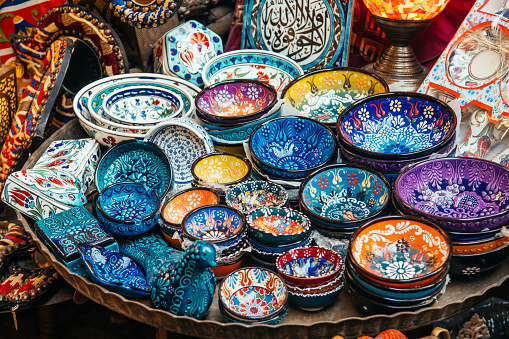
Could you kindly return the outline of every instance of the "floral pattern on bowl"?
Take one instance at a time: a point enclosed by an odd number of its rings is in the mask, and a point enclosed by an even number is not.
[[[241,182],[249,176],[251,172],[251,165],[247,160],[235,154],[223,153],[212,153],[201,157],[195,161],[192,167],[192,173],[195,179],[207,183],[231,184]]]
[[[208,205],[217,205],[219,200],[217,193],[207,188],[191,188],[177,193],[171,197],[163,208],[161,215],[164,221],[175,227],[180,227],[182,221],[187,214],[196,208]]]
[[[171,91],[160,88],[148,86],[141,86],[137,87],[128,87],[112,93],[105,97],[103,103],[103,107],[106,114],[114,121],[139,124],[154,124],[175,116],[179,114],[183,108],[183,103],[181,98]]]
[[[401,156],[414,156],[431,153],[447,143],[455,133],[456,123],[456,116],[450,107],[435,98],[421,94],[400,92],[381,94],[365,98],[352,105],[338,118],[337,125],[339,142],[345,147],[361,154],[365,154],[375,157],[386,157],[390,154],[397,154]]]
[[[285,89],[282,94],[282,97],[287,99],[290,104],[302,114],[307,114],[308,117],[323,123],[331,124],[335,124],[340,113],[349,105],[361,99],[374,94],[385,93],[390,90],[384,80],[375,75],[359,69],[349,68],[336,68],[334,69],[325,69],[306,74],[292,81]]]
[[[288,195],[287,191],[280,185],[264,181],[248,181],[237,185],[229,191],[226,197],[226,204],[238,210],[247,215],[260,208],[269,207],[280,207],[287,203]]]

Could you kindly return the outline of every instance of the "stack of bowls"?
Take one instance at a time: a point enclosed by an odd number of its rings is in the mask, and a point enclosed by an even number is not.
[[[249,267],[240,269],[231,273],[224,279],[219,288],[219,308],[222,316],[229,322],[238,322],[246,324],[261,324],[274,325],[279,323],[283,319],[287,312],[288,308],[288,293],[285,282],[276,274],[263,268],[257,267]]]
[[[391,205],[391,186],[387,179],[379,172],[357,164],[335,164],[321,168],[307,176],[300,186],[299,195],[300,210],[309,217],[314,228],[324,235],[330,237],[348,239],[357,228],[369,221],[389,213]]]
[[[236,269],[242,267],[245,255],[245,250],[248,245],[246,230],[246,220],[243,214],[235,209],[225,205],[208,205],[196,209],[188,213],[184,218],[181,224],[183,238],[191,241],[202,240],[215,245],[217,253],[216,258],[217,265],[211,269],[219,280],[220,279]]]
[[[276,266],[278,272],[286,282],[289,293],[289,301],[291,305],[308,311],[317,311],[333,303],[338,297],[344,285],[344,263],[342,258],[334,251],[318,247],[310,247],[308,248],[299,248],[288,251],[278,258]]]
[[[257,80],[238,79],[219,82],[203,89],[196,97],[195,102],[197,110],[197,116],[215,144],[220,147],[227,148],[240,148],[243,142],[246,142],[254,129],[263,122],[281,116],[277,104],[277,93],[272,86]]]
[[[341,146],[340,150],[344,161],[358,163],[374,169],[380,172],[393,182],[404,167],[429,158],[433,154],[449,154],[454,151],[457,120],[455,113],[448,105],[439,100],[427,95],[407,92],[397,92],[374,95],[363,99],[349,106],[340,116],[337,121],[338,141]]]
[[[425,220],[409,216],[386,216],[370,222],[362,226],[352,235],[348,251],[346,264],[347,280],[350,291],[354,298],[368,314],[389,314],[402,311],[413,311],[430,305],[443,294],[448,280],[447,273],[449,269],[452,250],[450,241],[446,233],[439,227]]]
[[[506,238],[499,235],[501,228],[509,224],[509,202],[507,198],[509,189],[509,169],[499,164],[486,160],[474,158],[442,158],[422,162],[406,170],[397,178],[394,189],[394,205],[401,213],[418,216],[431,221],[447,232],[453,241],[453,253],[451,263],[451,275],[473,275],[487,271],[495,267],[509,256],[509,246]]]
[[[311,241],[310,235],[311,229],[311,224],[308,218],[301,213],[291,209],[276,207],[270,207],[256,210],[247,217],[249,239],[251,246],[251,258],[253,262],[268,268],[275,269],[275,265],[278,257],[289,250],[300,247],[305,247],[309,245]]]

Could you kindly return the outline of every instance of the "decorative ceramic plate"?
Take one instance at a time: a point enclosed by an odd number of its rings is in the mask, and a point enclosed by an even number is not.
[[[276,1],[268,0],[249,0],[245,2],[242,48],[253,48],[271,51],[290,58],[295,61],[305,70],[319,69],[336,65],[341,66],[347,66],[350,35],[353,11],[353,1],[327,0],[319,0],[315,1],[301,0]]]

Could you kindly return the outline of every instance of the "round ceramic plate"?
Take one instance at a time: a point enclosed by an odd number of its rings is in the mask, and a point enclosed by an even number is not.
[[[194,161],[201,156],[208,153],[214,152],[214,146],[206,131],[198,124],[188,119],[182,118],[177,119],[172,119],[171,121],[159,124],[152,128],[146,135],[145,140],[152,142],[161,148],[169,159],[172,166],[175,184],[179,186],[190,185],[193,179],[191,168]]]

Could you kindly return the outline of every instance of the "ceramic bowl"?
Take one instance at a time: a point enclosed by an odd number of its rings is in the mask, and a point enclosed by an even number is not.
[[[213,58],[203,67],[202,76],[205,86],[218,82],[230,79],[255,79],[269,84],[280,93],[287,84],[304,73],[301,67],[295,62],[289,58],[274,52],[252,49],[247,49],[228,52]]]
[[[458,242],[452,241],[453,251],[453,255],[461,255],[476,254],[494,250],[509,244],[509,237],[494,236],[486,239]]]
[[[266,207],[255,211],[247,216],[248,230],[249,236],[258,242],[268,246],[276,245],[282,245],[294,243],[303,240],[309,236],[311,229],[311,224],[308,218],[303,214],[297,211],[290,209],[278,207]]]
[[[290,250],[295,248],[308,247],[311,243],[311,239],[309,236],[304,239],[291,244],[275,245],[270,246],[256,241],[252,238],[249,239],[251,246],[251,256],[259,259],[263,261],[271,264],[275,264],[279,256]]]
[[[97,219],[106,230],[114,234],[124,236],[138,235],[147,232],[155,226],[160,216],[160,199],[156,191],[141,183],[135,183],[126,182],[109,185],[98,194],[94,205]]]
[[[215,205],[219,203],[219,197],[216,191],[203,187],[198,188],[190,188],[179,192],[168,198],[162,209],[161,216],[163,223],[162,228],[166,227],[170,228],[169,231],[174,231],[171,229],[181,229],[181,225],[182,221],[187,214],[197,208],[209,205]]]
[[[234,271],[239,269],[244,265],[246,261],[246,257],[244,253],[240,258],[233,262],[221,265],[217,265],[213,267],[211,267],[211,269],[214,273],[216,279],[218,280],[222,279]]]
[[[293,285],[285,281],[287,285],[289,292],[293,292],[305,294],[318,294],[331,291],[339,286],[343,283],[344,279],[343,272],[339,272],[341,273],[337,275],[331,280],[321,284],[308,286],[305,287]]]
[[[474,158],[440,158],[419,163],[403,172],[396,180],[394,191],[395,200],[403,213],[422,217],[435,223],[447,232],[466,233],[478,233],[488,231],[494,231],[509,223],[509,199],[505,198],[509,191],[509,169],[499,164],[486,160]]]
[[[308,175],[301,185],[299,191],[299,200],[305,214],[325,225],[334,228],[348,228],[357,227],[379,216],[387,213],[390,208],[391,186],[387,179],[381,174],[363,166],[352,164],[337,164],[324,167]]]
[[[221,315],[227,322],[234,323],[240,323],[248,325],[256,324],[259,325],[276,325],[280,323],[282,319],[287,315],[288,305],[284,308],[276,315],[273,317],[263,321],[249,320],[243,319],[236,316],[231,312],[225,309],[220,303],[219,308]]]
[[[386,216],[374,220],[363,225],[352,235],[347,253],[354,270],[370,279],[387,286],[404,288],[422,286],[430,283],[438,277],[440,273],[448,268],[452,250],[450,241],[446,233],[434,224],[419,218],[408,216]]]
[[[276,262],[276,267],[279,273],[287,283],[291,284],[298,287],[306,287],[320,285],[332,280],[344,271],[344,263],[342,257],[335,252],[324,248],[316,247],[309,247],[307,248],[298,248],[290,250],[279,257]]]
[[[222,307],[237,318],[250,322],[259,322],[268,320],[277,317],[281,313],[286,311],[288,300],[288,292],[284,281],[276,274],[266,269],[254,267],[249,267],[240,269],[231,273],[224,279],[219,288],[219,301],[220,307]]]
[[[226,204],[233,207],[247,215],[258,209],[266,207],[279,207],[283,206],[287,203],[288,195],[287,191],[282,186],[272,183],[264,181],[248,181],[236,185],[230,190],[226,196]]]
[[[167,225],[160,221],[159,224],[161,228],[161,233],[166,242],[173,247],[177,249],[182,250],[181,244],[182,234],[182,230],[180,226],[177,228],[171,227]]]
[[[361,100],[351,105],[342,113],[337,122],[338,140],[341,146],[353,153],[366,156],[372,159],[388,159],[395,157],[399,160],[404,159],[411,159],[428,154],[434,153],[442,148],[455,137],[455,131],[457,122],[455,113],[449,106],[439,100],[427,95],[408,92],[397,92],[374,95]]]
[[[259,118],[271,111],[277,102],[277,92],[269,85],[256,80],[238,79],[219,82],[207,87],[197,95],[195,102],[198,117],[211,123],[235,124],[240,122],[246,123]]]
[[[248,144],[252,159],[263,172],[284,178],[302,178],[317,169],[335,160],[337,155],[337,146],[335,137],[332,131],[324,125],[308,118],[292,117],[282,117],[267,122],[257,127],[251,135]]]
[[[153,143],[139,140],[125,141],[109,149],[102,157],[97,166],[94,178],[95,185],[98,191],[102,192],[106,186],[114,183],[125,182],[139,182],[155,189],[162,201],[172,185],[172,169],[169,160],[161,149]]]
[[[389,92],[389,87],[383,79],[373,73],[354,68],[342,67],[344,68],[323,69],[305,74],[294,80],[283,90],[282,97],[293,107],[310,118],[326,124],[335,126],[338,117],[345,108],[357,101],[371,95]]]
[[[248,160],[235,154],[215,152],[215,153],[207,154],[195,160],[191,168],[192,175],[197,182],[222,184],[221,185],[231,186],[247,180],[251,173],[251,165]]]
[[[191,183],[193,179],[191,172],[191,166],[195,160],[204,155],[214,152],[214,146],[212,141],[208,134],[202,127],[192,120],[184,118],[175,118],[167,122],[163,122],[155,126],[146,133],[145,140],[153,143],[161,148],[169,159],[173,170],[174,190],[181,190],[191,187]]]
[[[496,267],[509,257],[509,245],[505,245],[500,247],[480,253],[468,254],[453,254],[451,259],[450,270],[450,274],[454,276],[470,276],[480,274],[488,271]]]
[[[334,288],[330,290],[324,291],[320,293],[315,293],[307,294],[289,290],[289,302],[291,306],[299,308],[306,311],[318,311],[332,304],[336,301],[340,294],[344,286],[344,281],[342,280],[340,284]]]

